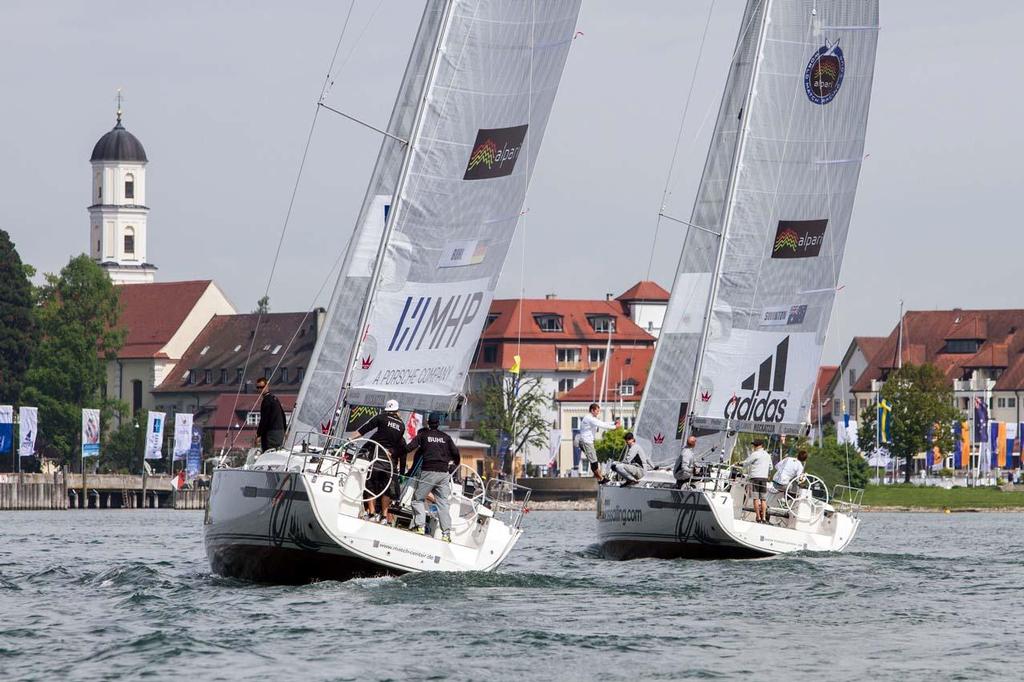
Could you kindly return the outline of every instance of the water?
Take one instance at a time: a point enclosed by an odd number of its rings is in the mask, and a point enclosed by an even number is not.
[[[538,512],[527,516],[528,533],[498,574],[426,575],[322,583],[299,587],[256,586],[210,575],[201,543],[201,512],[148,511],[18,512],[0,514],[0,679],[106,679],[117,677],[220,679],[591,679],[612,680],[707,678],[738,679],[1021,679],[1020,629],[1024,619],[1024,564],[1018,543],[1024,529],[1024,514],[869,514],[850,553],[825,556],[797,555],[766,560],[719,562],[654,561],[610,562],[596,556],[591,512]]]

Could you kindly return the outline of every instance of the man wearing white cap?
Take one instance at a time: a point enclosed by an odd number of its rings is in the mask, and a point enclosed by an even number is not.
[[[387,468],[384,464],[375,464],[370,474],[367,488],[375,492],[385,489],[381,498],[381,513],[377,514],[376,499],[366,500],[371,520],[388,522],[392,521],[389,511],[392,500],[400,497],[399,475],[404,475],[406,467],[405,426],[398,413],[399,403],[394,399],[387,401],[383,412],[370,419],[355,432],[348,435],[369,436],[387,452],[392,462],[390,481]]]

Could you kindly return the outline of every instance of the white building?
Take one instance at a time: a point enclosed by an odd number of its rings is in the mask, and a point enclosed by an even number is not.
[[[90,160],[92,168],[92,184],[91,203],[88,208],[90,219],[90,254],[108,273],[114,284],[154,282],[156,266],[147,261],[147,238],[146,171],[147,157],[141,142],[122,126],[122,110],[118,108],[115,127],[100,138],[94,146]]]

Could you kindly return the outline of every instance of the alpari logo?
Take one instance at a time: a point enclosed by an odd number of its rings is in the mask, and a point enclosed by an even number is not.
[[[654,444],[659,445],[664,444],[665,436],[660,432],[654,436],[653,439]]]
[[[361,367],[364,371],[370,369],[373,363],[373,359],[371,355],[361,359]]]
[[[819,255],[827,225],[827,218],[818,220],[789,220],[779,221],[773,245],[771,259],[786,259],[815,257]]]
[[[762,361],[757,371],[745,379],[741,385],[741,390],[750,392],[744,397],[735,394],[726,404],[723,415],[726,419],[757,422],[780,423],[784,420],[787,399],[773,396],[773,392],[785,392],[786,373],[788,360],[789,335],[778,344],[774,354]]]
[[[827,39],[825,45],[819,48],[811,57],[805,70],[804,81],[805,91],[811,102],[820,105],[828,104],[836,95],[841,87],[845,71],[845,61],[843,53],[837,42],[829,45]]]
[[[711,393],[706,391],[700,393],[700,398],[702,402],[709,402],[711,399]]]
[[[484,292],[478,291],[472,293],[433,297],[427,296],[408,296],[388,347],[388,351],[402,351],[426,349],[449,348],[455,346],[466,326],[475,320],[480,310],[484,296]]]
[[[472,148],[463,179],[467,180],[486,179],[506,176],[512,173],[524,140],[528,124],[514,127],[495,129],[480,129]]]

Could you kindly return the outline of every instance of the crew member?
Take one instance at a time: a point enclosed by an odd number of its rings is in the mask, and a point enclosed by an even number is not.
[[[584,459],[588,462],[594,477],[599,479],[599,484],[605,484],[610,481],[600,473],[595,444],[596,435],[599,429],[617,429],[620,423],[617,418],[612,424],[601,420],[596,416],[600,413],[600,406],[596,403],[592,403],[589,407],[589,414],[583,418],[579,428],[579,433],[575,439],[575,445],[580,448]]]
[[[385,491],[380,495],[381,505],[381,513],[377,513],[377,499],[367,499],[367,505],[371,520],[390,523],[394,520],[390,512],[391,503],[400,497],[399,475],[404,475],[406,467],[405,425],[398,414],[399,404],[394,399],[387,401],[383,412],[369,420],[355,432],[351,433],[348,437],[369,436],[385,450],[391,461],[391,475],[389,479],[387,466],[379,462],[375,463],[370,473],[367,488],[375,493]]]
[[[442,531],[442,539],[446,542],[451,542],[451,519],[449,513],[449,499],[451,492],[449,471],[460,464],[460,455],[458,449],[450,436],[439,430],[440,417],[435,413],[431,413],[428,417],[426,430],[419,433],[408,445],[409,451],[415,453],[421,467],[413,497],[412,504],[414,515],[412,530],[420,534],[424,534],[426,518],[425,501],[428,494],[432,493],[437,509],[438,520]]]
[[[804,473],[805,462],[808,456],[806,450],[800,450],[795,457],[789,456],[785,457],[779,462],[772,480],[772,492],[780,494],[784,493],[792,480],[800,478]]]
[[[644,450],[637,442],[632,432],[627,432],[624,438],[626,446],[620,461],[611,463],[612,470],[625,479],[625,486],[633,485],[643,478],[646,471],[650,471],[656,468]]]
[[[265,451],[271,449],[283,447],[286,426],[286,418],[284,410],[278,398],[270,390],[267,378],[261,376],[256,383],[256,388],[261,393],[260,419],[254,440],[259,439],[261,450]]]
[[[746,467],[749,480],[749,489],[753,499],[756,521],[760,523],[767,523],[767,489],[768,475],[772,464],[770,455],[764,450],[764,444],[762,440],[753,440],[753,452],[740,465]]]
[[[694,449],[697,444],[697,438],[693,436],[689,436],[686,441],[686,444],[677,457],[672,469],[673,475],[677,483],[677,488],[681,488],[692,479],[694,473],[695,463],[695,456]]]

